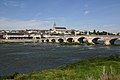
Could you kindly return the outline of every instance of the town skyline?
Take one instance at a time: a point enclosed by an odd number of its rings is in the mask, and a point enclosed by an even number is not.
[[[120,1],[118,0],[112,1],[114,0],[101,0],[97,1],[93,0],[89,1],[90,0],[70,0],[72,1],[64,0],[50,0],[52,1],[44,0],[35,0],[37,1],[31,0],[8,0],[0,0],[1,1],[0,6],[0,29],[3,30],[10,30],[29,29],[50,29],[55,21],[58,26],[65,26],[69,29],[75,29],[83,31],[87,30],[88,31],[93,31],[94,29],[100,31],[116,32],[120,32],[119,30],[120,30],[120,9],[119,11],[120,5]]]

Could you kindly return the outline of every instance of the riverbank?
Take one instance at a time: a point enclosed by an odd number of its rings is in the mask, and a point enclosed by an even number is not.
[[[33,42],[33,39],[15,39],[17,40],[13,39],[0,39],[0,43],[22,43],[29,42]]]
[[[86,42],[82,43],[76,42],[64,42],[59,44],[64,45],[96,45],[91,43]]]
[[[46,43],[58,44],[63,45],[99,45],[112,46],[120,46],[120,41],[115,44],[110,45],[106,45],[102,43],[103,44],[99,43],[94,43],[96,44],[92,43],[84,42],[83,43],[77,42],[64,42],[60,43],[54,42],[45,42]],[[35,41],[32,39],[15,39],[17,40],[13,39],[6,40],[4,39],[0,39],[0,44],[4,44],[17,43],[40,43],[39,40],[35,40]],[[43,43],[44,43],[44,42],[43,42]]]
[[[41,72],[26,74],[20,74],[16,73],[12,75],[8,76],[1,77],[1,79],[7,79],[24,80],[99,80],[97,79],[102,80],[119,80],[120,78],[120,59],[118,55],[112,55],[112,56],[104,58],[98,58],[86,60],[80,61],[73,64],[71,64],[55,69],[46,70]]]

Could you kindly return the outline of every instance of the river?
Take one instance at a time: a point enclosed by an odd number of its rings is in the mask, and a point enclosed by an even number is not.
[[[110,46],[96,45],[92,46],[84,45],[74,45],[70,46],[66,45],[53,44],[47,43],[34,43],[36,44],[30,43],[14,43],[12,44],[0,44],[0,75],[7,75],[11,74],[15,72],[24,73],[38,72],[38,71],[50,69],[66,65],[67,64],[73,63],[78,61],[80,60],[97,57],[103,57],[108,56],[112,54],[120,54],[120,46]],[[120,41],[116,42],[116,43],[120,44]]]

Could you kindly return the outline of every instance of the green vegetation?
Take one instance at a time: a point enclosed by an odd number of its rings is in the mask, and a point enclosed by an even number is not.
[[[84,42],[84,44],[91,45],[95,45],[95,44],[87,42]]]
[[[115,45],[111,45],[114,46],[120,46],[120,44],[113,44]]]
[[[18,75],[20,74],[16,72],[8,76],[0,76],[0,80],[4,80],[13,79]]]
[[[109,32],[103,31],[102,32],[98,31],[97,32],[94,28],[93,32],[90,32],[89,30],[89,34],[92,35],[116,35],[114,34]],[[83,32],[86,34],[87,34],[87,32]],[[120,33],[117,33],[118,36]]]
[[[0,44],[8,44],[15,43],[17,42],[0,42]]]
[[[33,43],[31,42],[0,42],[0,44],[8,44],[19,43]]]
[[[7,79],[24,80],[120,80],[120,59],[118,55],[111,55],[110,57],[104,58],[98,58],[86,60],[80,61],[73,64],[71,64],[64,66],[60,68],[47,70],[41,72],[28,74],[20,74],[16,73],[10,76],[2,77],[0,78],[6,80]]]

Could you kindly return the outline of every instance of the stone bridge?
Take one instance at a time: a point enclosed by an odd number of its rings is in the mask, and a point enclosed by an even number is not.
[[[120,40],[120,36],[110,35],[80,35],[78,36],[51,36],[43,38],[40,39],[40,42],[56,42],[60,43],[65,42],[77,42],[84,43],[82,42],[87,41],[89,43],[93,44],[97,44],[99,40],[103,41],[105,45],[110,45],[115,44],[113,43],[117,40]]]

